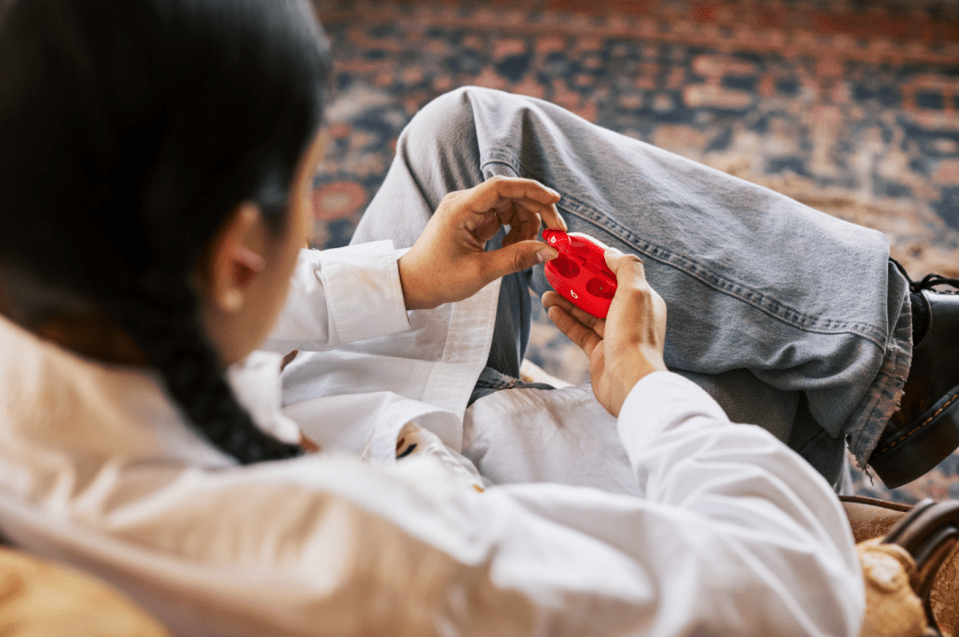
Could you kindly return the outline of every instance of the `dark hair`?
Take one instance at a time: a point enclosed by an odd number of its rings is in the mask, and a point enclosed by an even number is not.
[[[282,233],[296,167],[320,125],[330,80],[329,48],[307,0],[0,0],[0,274],[2,310],[27,328],[53,316],[102,311],[131,336],[163,376],[169,391],[197,429],[218,447],[245,463],[297,455],[300,449],[260,432],[237,402],[224,378],[223,361],[203,332],[191,273],[222,223],[243,201],[257,203],[271,228]]]

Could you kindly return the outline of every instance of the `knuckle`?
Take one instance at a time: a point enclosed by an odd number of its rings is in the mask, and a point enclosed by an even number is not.
[[[489,265],[483,262],[478,262],[462,269],[460,279],[473,282],[485,282],[492,278],[492,270]]]
[[[652,298],[653,291],[649,286],[642,283],[636,283],[626,287],[626,293],[628,301],[635,303],[644,303]]]
[[[628,301],[635,303],[642,301],[645,295],[641,289],[636,287],[626,287],[626,296]]]
[[[526,269],[529,265],[531,258],[530,256],[523,253],[516,253],[512,258],[513,271],[518,271]]]
[[[657,305],[659,310],[663,316],[667,315],[668,307],[664,299],[657,293],[653,290],[654,296],[654,301]]]

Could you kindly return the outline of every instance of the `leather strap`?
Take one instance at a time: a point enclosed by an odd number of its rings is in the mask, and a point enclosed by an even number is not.
[[[906,514],[890,528],[883,542],[902,546],[916,561],[917,571],[911,582],[913,589],[922,601],[931,628],[940,631],[931,604],[931,594],[937,574],[948,557],[954,553],[959,539],[959,501],[953,500],[936,503],[929,498],[918,503]],[[959,605],[959,599],[949,601]]]

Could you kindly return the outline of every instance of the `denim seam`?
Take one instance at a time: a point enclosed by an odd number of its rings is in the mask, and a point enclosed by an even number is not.
[[[643,240],[613,218],[597,211],[592,207],[567,194],[563,194],[563,198],[558,206],[561,210],[578,217],[617,237],[643,255],[675,268],[721,292],[755,307],[770,316],[793,327],[811,332],[826,334],[851,333],[866,339],[884,350],[888,334],[869,324],[811,317],[777,300],[771,298],[746,286],[711,272],[704,266],[684,256]],[[530,175],[511,154],[489,150],[484,155],[482,164],[483,168],[492,163],[505,164],[519,175]]]
[[[480,164],[480,168],[481,172],[485,172],[485,168],[490,164],[498,163],[499,164],[504,164],[512,170],[518,175],[522,175],[524,172],[520,164],[511,153],[506,152],[493,149],[487,149],[481,153]]]

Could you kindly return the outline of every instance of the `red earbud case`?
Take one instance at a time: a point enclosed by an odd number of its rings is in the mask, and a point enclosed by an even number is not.
[[[550,285],[562,296],[581,309],[598,318],[605,318],[617,287],[615,275],[606,266],[604,255],[606,248],[602,243],[581,233],[568,233],[558,230],[546,229],[543,233],[544,240],[560,252],[559,256],[545,264],[545,274]]]

